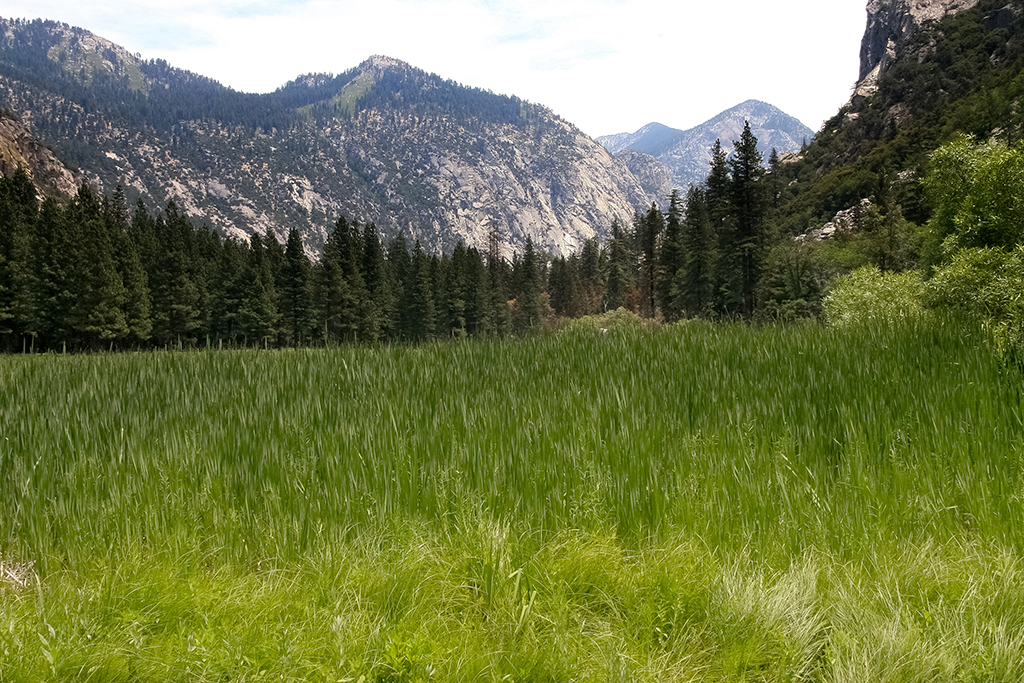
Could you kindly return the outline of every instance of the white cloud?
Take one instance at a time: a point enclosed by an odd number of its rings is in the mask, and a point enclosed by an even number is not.
[[[386,54],[453,80],[545,104],[592,135],[634,130],[653,120],[675,127],[690,127],[745,99],[754,98],[770,102],[815,128],[843,104],[857,75],[859,42],[865,23],[864,0],[803,0],[707,2],[652,0],[527,0],[513,3],[494,0],[377,0],[373,3],[335,0],[250,1],[238,0],[139,0],[127,5],[106,0],[69,4],[64,0],[7,0],[5,16],[51,18],[87,28],[149,58],[164,58],[173,65],[207,75],[241,91],[270,91],[302,73],[317,71],[342,72],[373,54]]]

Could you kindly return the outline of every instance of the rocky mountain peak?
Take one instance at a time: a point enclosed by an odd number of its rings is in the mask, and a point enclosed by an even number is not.
[[[413,69],[408,63],[383,55],[373,55],[363,62],[360,66],[360,71],[369,68],[380,70],[399,70],[403,71]]]
[[[780,153],[797,151],[814,135],[813,131],[793,117],[769,104],[755,100],[748,100],[689,130],[679,130],[656,123],[648,124],[633,134],[625,133],[597,138],[607,149],[618,156],[628,149],[648,155],[665,165],[671,174],[671,182],[677,189],[701,182],[707,175],[715,140],[719,140],[727,154],[732,152],[733,142],[739,138],[747,121],[759,142],[758,147],[766,161],[773,147]],[[638,160],[632,159],[627,162],[634,174],[646,179],[645,186],[655,187],[657,182],[649,169],[641,170],[636,167]]]

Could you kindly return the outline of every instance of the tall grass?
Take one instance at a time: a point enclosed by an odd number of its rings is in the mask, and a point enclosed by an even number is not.
[[[690,324],[663,329],[407,347],[15,357],[0,360],[0,559],[36,565],[37,583],[29,590],[0,583],[0,660],[16,661],[0,679],[167,680],[274,677],[301,680],[788,680],[1016,680],[1023,653],[1019,554],[1023,544],[1021,373],[1004,365],[969,331],[938,325],[854,330]]]

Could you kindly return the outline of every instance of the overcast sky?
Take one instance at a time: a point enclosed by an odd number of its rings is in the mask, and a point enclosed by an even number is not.
[[[495,0],[131,0],[5,0],[0,10],[5,18],[50,18],[85,28],[148,58],[162,58],[175,66],[209,76],[239,91],[268,92],[307,72],[345,72],[375,53],[390,56],[461,83],[519,97],[547,106],[592,136],[633,131],[653,121],[685,130],[746,99],[758,99],[775,105],[816,130],[847,101],[858,74],[860,40],[866,24],[866,0],[533,0],[510,2]]]

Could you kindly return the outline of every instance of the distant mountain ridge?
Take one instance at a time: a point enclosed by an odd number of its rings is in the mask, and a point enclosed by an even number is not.
[[[401,232],[434,253],[451,249],[458,241],[484,248],[493,232],[503,250],[521,249],[527,238],[554,255],[572,252],[588,237],[603,236],[615,219],[629,221],[635,208],[654,199],[622,160],[616,160],[603,147],[543,106],[460,85],[388,57],[374,57],[340,75],[316,74],[302,76],[271,94],[238,93],[202,76],[176,69],[162,61],[143,61],[113,43],[87,31],[51,21],[0,21],[0,106],[104,192],[123,182],[130,200],[141,196],[157,208],[172,199],[182,211],[228,235],[242,236],[269,230],[279,235],[295,225],[315,251],[339,215],[376,223],[385,237]]]
[[[755,100],[748,100],[689,130],[678,130],[659,123],[648,124],[632,134],[625,133],[598,137],[597,141],[604,145],[609,152],[617,154],[627,149],[646,153],[661,161],[671,172],[674,185],[680,188],[703,181],[707,174],[711,157],[711,149],[716,139],[720,140],[726,153],[731,153],[734,141],[738,140],[746,121],[750,122],[752,131],[758,139],[758,146],[766,162],[773,147],[780,153],[799,151],[804,143],[814,137],[814,132],[797,119],[769,104]]]

